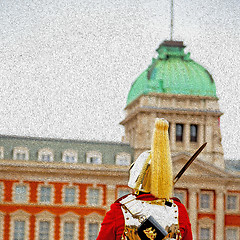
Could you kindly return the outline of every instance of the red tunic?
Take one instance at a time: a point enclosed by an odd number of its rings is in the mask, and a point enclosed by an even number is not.
[[[98,236],[96,240],[120,240],[124,230],[125,223],[123,214],[121,209],[121,205],[118,199],[115,203],[111,205],[111,208],[107,213],[102,223],[101,229]],[[187,212],[183,204],[182,204],[176,199],[174,199],[174,203],[178,206],[179,222],[180,231],[181,231],[182,240],[192,240],[192,237],[191,226]],[[156,200],[156,199],[153,195],[149,194],[143,194],[136,197],[138,198],[136,199],[148,201]]]

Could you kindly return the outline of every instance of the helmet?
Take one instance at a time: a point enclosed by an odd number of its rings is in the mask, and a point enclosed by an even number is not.
[[[172,194],[173,183],[172,170],[172,163],[170,153],[168,130],[169,123],[165,119],[161,119],[157,118],[155,121],[155,127],[153,137],[151,150],[142,153],[132,165],[130,168],[130,175],[129,179],[128,186],[132,188],[137,192],[141,191],[145,192],[149,192],[156,197],[161,198],[170,198]]]

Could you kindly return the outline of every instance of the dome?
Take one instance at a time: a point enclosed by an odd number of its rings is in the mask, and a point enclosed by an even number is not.
[[[193,61],[190,57],[190,53],[185,54],[184,51],[185,46],[184,46],[182,41],[164,41],[157,50],[158,54],[157,59],[153,59],[152,63],[135,81],[132,85],[127,99],[127,105],[129,104],[139,96],[143,94],[154,93],[163,93],[188,95],[205,96],[216,97],[216,89],[215,84],[212,77],[208,71],[200,65]]]

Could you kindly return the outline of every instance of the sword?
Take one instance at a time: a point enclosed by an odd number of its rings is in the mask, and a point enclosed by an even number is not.
[[[194,154],[183,167],[176,176],[173,181],[173,184],[177,184],[176,183],[183,174],[192,163],[195,159],[201,152],[205,147],[207,144],[207,142],[205,142]]]

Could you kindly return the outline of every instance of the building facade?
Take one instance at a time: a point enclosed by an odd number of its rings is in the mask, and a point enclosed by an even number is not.
[[[125,129],[125,135],[122,143],[51,139],[11,136],[0,136],[0,239],[31,240],[66,239],[95,240],[102,221],[112,202],[131,191],[127,186],[129,164],[142,152],[150,148],[155,118],[164,116],[169,122],[169,133],[174,175],[178,172],[200,145],[207,141],[207,146],[174,187],[174,195],[180,199],[186,207],[191,221],[194,239],[201,240],[240,240],[240,176],[239,161],[224,161],[219,123],[219,119],[222,114],[219,108],[214,81],[208,71],[198,64],[191,60],[189,54],[184,54],[184,46],[182,42],[164,41],[157,50],[159,55],[146,70],[136,80],[130,89],[125,110],[127,115],[121,123]]]

